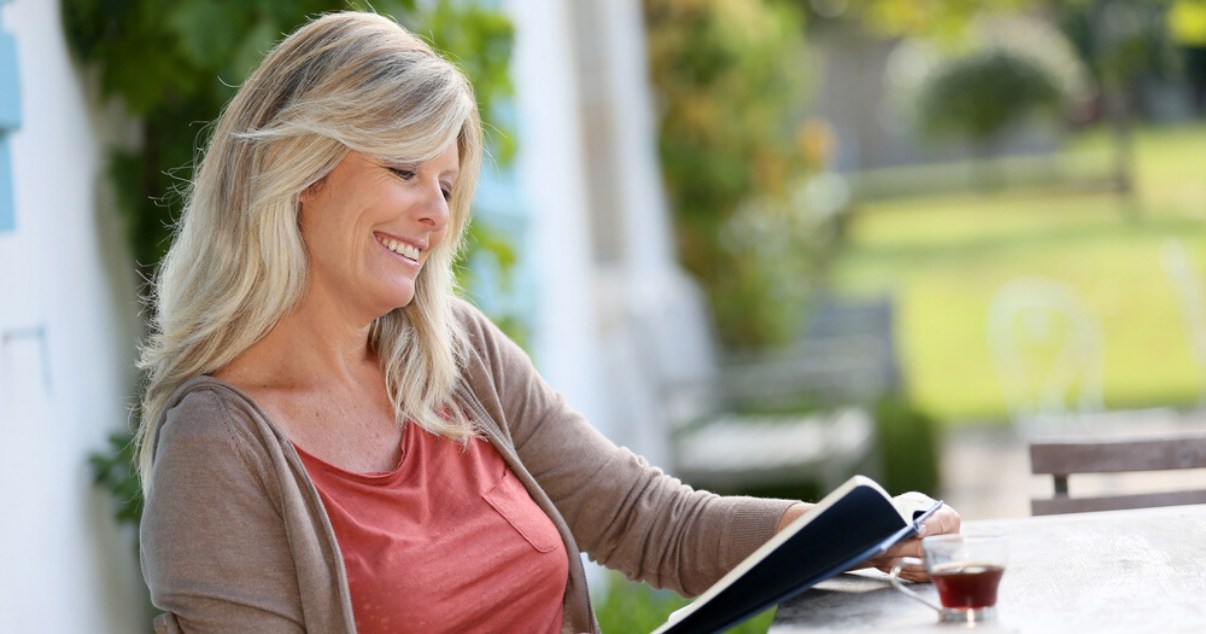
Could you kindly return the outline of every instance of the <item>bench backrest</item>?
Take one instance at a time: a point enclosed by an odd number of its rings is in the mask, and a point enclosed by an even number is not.
[[[1081,438],[1055,439],[1030,443],[1031,471],[1035,474],[1051,474],[1054,480],[1055,496],[1049,499],[1031,499],[1032,514],[1039,515],[1206,503],[1206,490],[1177,491],[1083,498],[1069,497],[1067,478],[1073,474],[1139,472],[1183,469],[1206,468],[1206,432],[1187,432],[1153,437]]]

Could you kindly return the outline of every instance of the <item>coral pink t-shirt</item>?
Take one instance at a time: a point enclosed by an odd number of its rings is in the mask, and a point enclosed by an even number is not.
[[[568,556],[558,531],[488,441],[473,439],[467,448],[408,423],[403,433],[401,463],[391,472],[360,474],[343,470],[296,448],[324,503],[342,553],[349,584],[358,634],[513,631],[518,632],[551,633],[560,631],[568,572]]]

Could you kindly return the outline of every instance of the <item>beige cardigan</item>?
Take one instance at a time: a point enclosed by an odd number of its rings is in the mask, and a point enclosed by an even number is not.
[[[354,634],[355,628],[346,577],[336,538],[315,488],[287,436],[251,398],[234,387],[205,375],[181,385],[164,413],[154,449],[153,480],[141,526],[142,567],[154,604],[167,612],[156,620],[156,632],[200,632]],[[526,355],[478,311],[459,301],[456,310],[472,346],[455,396],[559,530],[571,558],[562,632],[598,632],[578,552],[635,578],[688,595],[700,593],[770,537],[790,501],[718,496],[689,488],[600,434],[539,377]]]

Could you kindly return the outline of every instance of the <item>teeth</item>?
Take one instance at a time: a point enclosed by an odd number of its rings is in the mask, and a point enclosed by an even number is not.
[[[381,238],[381,243],[389,249],[405,257],[418,261],[420,253],[418,249],[408,244],[396,241],[386,238]]]

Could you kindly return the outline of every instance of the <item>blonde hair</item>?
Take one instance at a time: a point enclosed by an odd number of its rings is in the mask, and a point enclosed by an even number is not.
[[[459,175],[451,191],[447,236],[431,253],[418,278],[413,301],[375,320],[369,342],[378,353],[398,422],[409,420],[434,433],[464,441],[474,432],[451,396],[464,350],[464,336],[452,316],[453,262],[464,235],[481,159],[481,125],[472,88],[461,73],[397,23],[372,13],[343,12],[322,16],[301,27],[271,51],[230,102],[219,119],[188,193],[174,242],[154,283],[154,332],[144,346],[139,366],[148,372],[138,433],[139,471],[145,489],[151,488],[151,458],[159,421],[173,393],[188,379],[220,370],[259,340],[301,299],[307,284],[308,260],[297,222],[299,195],[329,174],[351,149],[371,157],[417,163],[434,160],[455,140],[459,151]]]

